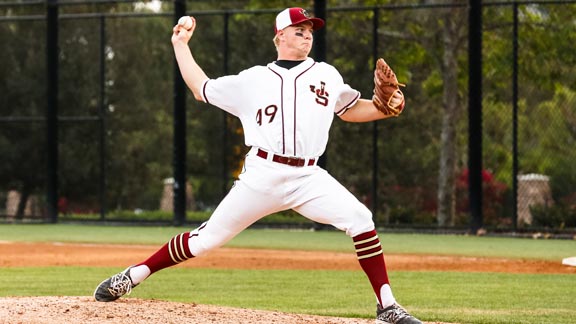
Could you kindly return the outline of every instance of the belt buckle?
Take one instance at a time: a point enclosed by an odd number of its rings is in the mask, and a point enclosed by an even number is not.
[[[292,166],[300,166],[301,164],[301,159],[297,157],[284,157],[285,161],[285,164]]]
[[[305,159],[300,158],[296,157],[294,157],[293,159],[292,157],[293,163],[293,165],[300,167],[304,166],[305,164]]]

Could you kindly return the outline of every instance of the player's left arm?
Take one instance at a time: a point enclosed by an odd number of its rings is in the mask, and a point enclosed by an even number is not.
[[[362,99],[358,99],[356,103],[351,107],[343,114],[338,117],[347,122],[367,122],[393,117],[393,115],[387,115],[375,107],[372,100]]]

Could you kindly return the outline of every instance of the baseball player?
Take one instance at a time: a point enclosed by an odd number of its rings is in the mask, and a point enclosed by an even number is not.
[[[422,323],[397,304],[391,290],[381,246],[370,211],[336,180],[316,163],[326,148],[331,124],[335,115],[346,122],[367,122],[398,115],[404,107],[404,98],[393,71],[380,58],[375,71],[375,90],[372,100],[360,99],[360,93],[349,86],[334,67],[308,57],[313,43],[313,32],[325,25],[322,19],[311,17],[303,8],[288,8],[278,14],[275,21],[275,35],[273,41],[277,49],[277,60],[264,66],[255,66],[237,74],[212,79],[208,77],[194,59],[188,44],[196,28],[194,18],[188,28],[179,24],[173,27],[172,43],[181,74],[197,100],[211,104],[239,118],[243,126],[246,145],[251,148],[245,158],[243,171],[229,192],[207,221],[192,231],[177,235],[147,259],[103,281],[94,292],[95,300],[106,302],[113,301],[126,294],[152,274],[160,270],[202,255],[224,244],[250,225],[269,214],[291,209],[318,223],[329,224],[343,231],[352,238],[358,259],[373,288],[377,302],[376,323],[414,324]]]

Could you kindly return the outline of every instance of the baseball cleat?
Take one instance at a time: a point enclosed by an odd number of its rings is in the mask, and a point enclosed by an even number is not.
[[[377,304],[377,311],[376,324],[423,324],[422,322],[411,315],[403,308],[399,304],[395,304],[383,309],[381,305]]]
[[[94,297],[97,301],[104,302],[109,302],[114,301],[126,294],[130,294],[132,290],[136,285],[133,284],[130,276],[130,272],[131,266],[123,271],[101,282],[97,287],[94,292]]]

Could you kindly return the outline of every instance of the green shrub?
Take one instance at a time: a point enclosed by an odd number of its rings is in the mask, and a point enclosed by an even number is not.
[[[148,222],[171,223],[174,218],[173,212],[155,210],[151,211],[137,210],[115,210],[106,214],[105,221],[116,222],[131,222],[135,223],[142,222]],[[268,225],[276,224],[281,225],[302,225],[313,224],[313,222],[293,211],[286,211],[284,212],[276,213],[263,218],[256,223]],[[92,213],[88,213],[72,214],[62,214],[58,217],[60,221],[101,221],[101,214]],[[209,219],[211,212],[204,211],[200,212],[186,212],[186,222],[191,223],[201,223]]]
[[[562,204],[554,204],[556,205],[548,206],[540,205],[531,207],[530,209],[533,219],[532,226],[537,227],[543,227],[555,229],[563,229],[576,227],[576,211],[574,208],[570,208]]]

